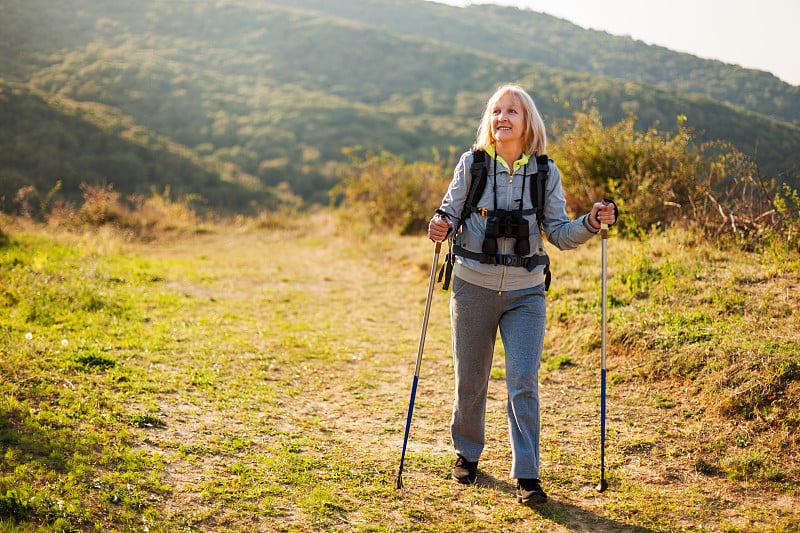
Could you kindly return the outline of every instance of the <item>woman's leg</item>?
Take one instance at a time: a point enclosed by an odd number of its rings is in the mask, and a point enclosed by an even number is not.
[[[455,395],[451,426],[451,435],[456,453],[464,457],[467,461],[474,462],[478,461],[485,443],[484,435],[486,399],[499,317],[502,310],[498,303],[498,293],[469,283],[454,277],[451,301],[451,319],[455,381]]]
[[[509,428],[513,457],[510,477],[520,479],[539,478],[539,445],[540,415],[538,389],[538,372],[540,367],[546,320],[546,306],[544,285],[534,288],[504,293],[506,310],[501,319],[499,326],[506,353],[506,381],[508,392],[508,408]]]

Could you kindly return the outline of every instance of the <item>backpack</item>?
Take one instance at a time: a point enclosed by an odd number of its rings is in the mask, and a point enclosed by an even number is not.
[[[444,264],[439,274],[438,281],[442,281],[444,275],[443,290],[448,290],[452,274],[452,270],[456,255],[470,258],[486,264],[497,264],[507,266],[521,266],[531,271],[537,266],[545,266],[545,290],[549,289],[551,277],[549,266],[549,258],[546,254],[523,257],[511,254],[494,254],[478,253],[467,250],[457,245],[451,245]],[[459,220],[458,226],[454,228],[453,235],[457,234],[468,218],[474,213],[483,216],[490,217],[495,216],[496,212],[482,208],[478,208],[477,204],[483,195],[488,179],[488,158],[486,152],[482,150],[473,150],[473,161],[470,167],[471,181],[463,208]],[[515,216],[536,214],[536,220],[541,232],[545,203],[546,183],[549,173],[549,159],[546,154],[536,156],[537,172],[531,176],[533,184],[528,188],[533,209],[514,210]]]

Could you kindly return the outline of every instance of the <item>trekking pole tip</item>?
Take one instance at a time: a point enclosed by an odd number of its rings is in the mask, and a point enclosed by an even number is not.
[[[597,486],[595,488],[597,492],[601,493],[605,491],[608,487],[608,483],[605,479],[601,479]]]
[[[398,475],[395,482],[395,489],[398,490],[403,489],[402,474],[398,474]]]

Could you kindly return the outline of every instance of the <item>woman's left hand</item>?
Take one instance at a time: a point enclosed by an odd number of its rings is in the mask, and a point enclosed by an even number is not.
[[[612,202],[597,202],[593,204],[591,214],[590,212],[589,223],[596,229],[600,230],[600,224],[607,224],[610,226],[616,222],[616,205]]]

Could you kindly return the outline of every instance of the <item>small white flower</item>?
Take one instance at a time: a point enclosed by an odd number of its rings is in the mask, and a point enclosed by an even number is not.
[[[25,338],[28,340],[31,340],[33,337],[32,333],[29,332],[25,334]]]
[[[68,341],[66,339],[62,339],[61,344],[62,346],[66,347],[68,345]]]

